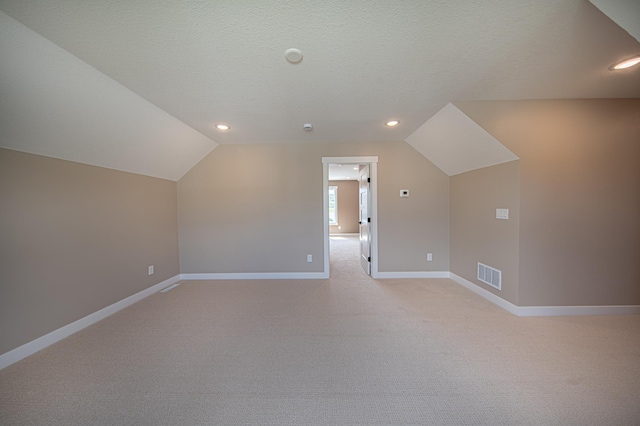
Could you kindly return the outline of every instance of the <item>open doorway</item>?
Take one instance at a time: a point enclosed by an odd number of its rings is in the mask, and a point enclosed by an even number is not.
[[[374,277],[377,275],[377,157],[323,157],[324,220],[325,238],[324,244],[325,258],[325,275],[330,276],[331,260],[339,260],[342,265],[359,263],[365,273]],[[334,259],[330,258],[333,250]]]

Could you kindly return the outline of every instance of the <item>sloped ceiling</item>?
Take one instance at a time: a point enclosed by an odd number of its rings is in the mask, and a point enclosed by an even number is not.
[[[518,157],[456,107],[452,104],[448,104],[411,135],[407,138],[407,142],[419,152],[429,159],[449,176],[518,159]]]
[[[640,41],[640,1],[636,0],[589,0],[605,14],[631,35],[638,41]]]
[[[171,180],[178,180],[210,151],[216,147],[216,143],[69,53],[0,12],[0,50],[2,57],[0,64],[0,146],[7,148]]]
[[[489,2],[404,0],[224,1],[0,0],[0,10],[32,30],[11,30],[2,46],[2,63],[22,60],[22,65],[1,66],[2,101],[0,143],[4,146],[177,180],[194,158],[205,156],[218,143],[399,141],[406,139],[449,103],[459,100],[487,100],[640,97],[639,73],[634,69],[616,73],[607,70],[614,62],[640,53],[640,43],[586,0],[541,1],[537,0],[498,0]],[[299,64],[288,63],[283,56],[286,48],[300,48],[304,56]],[[214,126],[221,121],[231,125],[231,131],[219,132]],[[401,121],[394,129],[383,125],[392,117]],[[3,16],[2,26],[17,27],[15,22]],[[304,122],[315,124],[311,133],[301,129]],[[47,116],[47,111],[56,111],[56,119]],[[39,52],[47,41],[48,54]]]

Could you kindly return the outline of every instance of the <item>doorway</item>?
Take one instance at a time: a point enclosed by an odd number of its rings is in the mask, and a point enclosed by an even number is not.
[[[329,191],[330,187],[329,183],[330,177],[329,171],[331,165],[342,165],[342,167],[357,167],[357,178],[359,187],[358,198],[358,231],[360,263],[364,272],[374,278],[378,275],[377,218],[377,157],[323,157],[323,210],[324,232],[324,275],[330,277],[330,219],[335,220],[335,210],[330,211],[330,205],[335,208],[335,199],[330,199]]]

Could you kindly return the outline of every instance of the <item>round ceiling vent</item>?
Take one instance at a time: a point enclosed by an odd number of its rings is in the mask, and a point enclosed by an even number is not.
[[[287,61],[293,64],[299,63],[302,59],[303,57],[302,52],[298,49],[294,48],[290,48],[285,51],[285,57]]]

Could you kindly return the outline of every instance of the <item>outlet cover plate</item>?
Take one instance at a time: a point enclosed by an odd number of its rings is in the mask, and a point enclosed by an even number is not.
[[[496,217],[497,219],[501,219],[508,220],[509,218],[509,209],[496,209]]]

